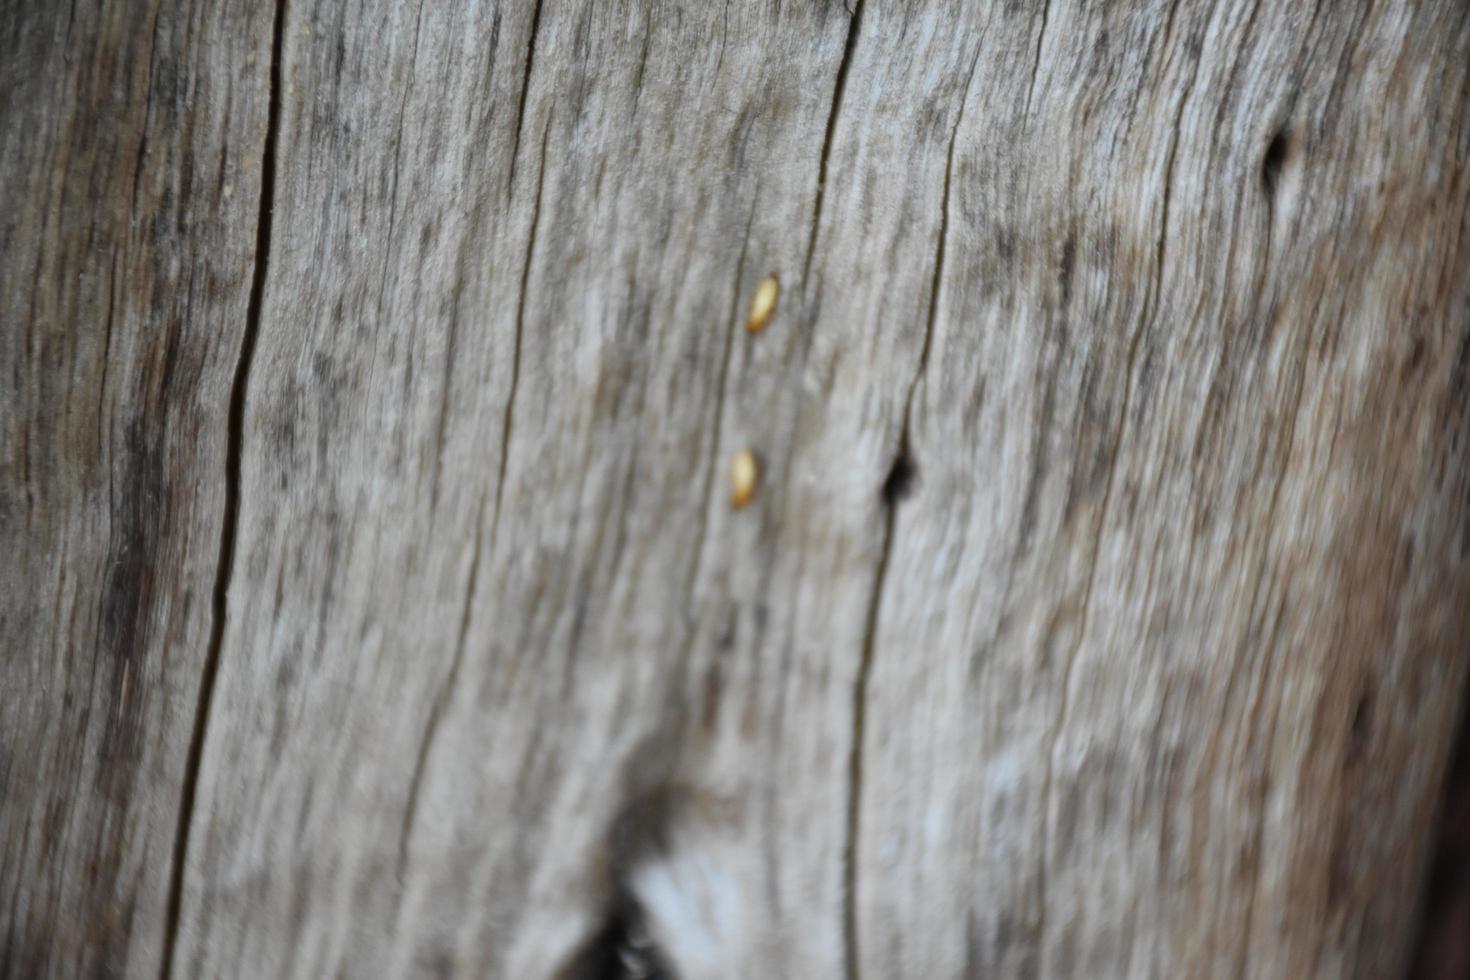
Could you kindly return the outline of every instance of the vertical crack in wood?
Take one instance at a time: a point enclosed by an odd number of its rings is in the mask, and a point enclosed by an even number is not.
[[[449,671],[432,704],[417,754],[399,837],[396,875],[401,881],[406,868],[408,845],[416,819],[418,799],[428,760],[451,695],[456,686],[467,646],[472,618],[473,602],[483,550],[486,496],[482,495],[475,527],[475,536],[455,650]],[[503,416],[500,462],[496,479],[492,520],[491,543],[493,547],[497,535],[501,504],[508,466],[515,400],[519,384],[522,341],[524,330],[525,306],[531,267],[539,225],[546,167],[546,149],[553,116],[549,114],[543,133],[537,188],[527,242],[516,312],[510,383]]]
[[[506,187],[508,197],[513,191],[526,105],[531,81],[542,9],[542,0],[536,0],[532,16],[526,61],[518,103],[516,121]]]
[[[404,86],[396,123],[396,139],[391,184],[388,196],[388,226],[383,255],[376,306],[377,318],[381,323],[384,299],[387,289],[395,236],[404,131],[404,120],[407,104],[415,86],[424,2],[420,1],[416,17],[415,31],[412,43],[408,78]]]
[[[1041,11],[1041,23],[1037,38],[1036,50],[1029,82],[1023,115],[1023,119],[1029,121],[1031,108],[1036,82],[1040,67],[1042,47],[1047,27],[1049,12],[1049,0],[1044,0]]]
[[[874,658],[879,612],[891,554],[897,508],[913,478],[910,427],[916,393],[927,368],[943,282],[955,147],[981,51],[978,44],[968,71],[947,150],[934,267],[924,334],[915,373],[908,387],[903,406],[899,445],[890,474],[885,479],[880,497],[885,515],[882,542],[865,622],[863,642],[853,693],[853,730],[849,760],[849,792],[843,862],[843,928],[846,980],[859,980],[861,974],[858,935],[857,868],[863,774],[863,751],[868,683]]]
[[[633,95],[630,113],[630,118],[636,118],[638,114],[645,75],[653,37],[653,31],[649,29],[644,29],[639,61],[633,77],[632,91]]]
[[[856,894],[857,880],[857,853],[863,773],[863,746],[866,715],[866,692],[873,659],[881,597],[888,568],[897,507],[895,502],[883,501],[884,525],[881,547],[868,606],[858,671],[854,682],[852,710],[853,729],[848,768],[849,788],[843,860],[844,891],[843,900],[844,977],[848,980],[859,980],[861,973]],[[900,447],[900,453],[906,452],[906,447]]]
[[[111,359],[116,297],[119,285],[117,276],[118,252],[114,251],[111,257],[108,285],[108,299],[104,325],[103,356],[98,394],[99,400],[98,415],[99,419],[106,419],[108,370]],[[109,427],[100,423],[97,428],[97,455],[99,460],[105,458],[103,441]],[[109,475],[112,470],[109,462]]]
[[[516,396],[518,390],[527,293],[541,213],[546,167],[546,150],[550,127],[554,119],[554,113],[550,113],[543,131],[538,179],[521,278],[516,314],[510,385],[503,417],[501,440],[501,458],[495,493],[492,526],[492,546],[497,536],[504,486],[509,464],[509,452]]]
[[[144,119],[136,155],[129,207],[129,217],[134,213],[148,144],[148,119],[152,103],[154,73],[153,68],[153,56],[157,49],[158,28],[162,3],[155,3],[153,10],[148,58],[148,73],[144,88]],[[68,50],[70,50],[70,41],[68,37]]]
[[[803,263],[802,288],[806,289],[819,229],[827,178],[830,154],[851,63],[858,38],[863,6],[862,0],[858,0],[850,15],[843,53],[835,82],[832,102],[825,130],[819,161],[818,181],[814,200],[811,229]]]
[[[470,627],[474,595],[476,591],[482,554],[483,530],[488,493],[481,492],[471,557],[456,644],[449,670],[435,697],[421,738],[412,773],[399,836],[395,876],[401,887],[407,864],[409,840],[415,825],[419,796],[429,756],[435,743],[450,696],[457,687]]]
[[[277,0],[272,27],[271,63],[268,75],[268,114],[263,146],[255,260],[241,346],[233,378],[228,409],[224,512],[222,518],[220,554],[214,587],[210,643],[203,668],[181,795],[180,809],[173,851],[171,878],[166,910],[164,944],[160,975],[165,980],[172,976],[179,924],[188,847],[195,807],[198,779],[225,632],[229,587],[234,563],[238,526],[245,405],[251,365],[259,332],[271,241],[280,104],[284,28],[287,0]]]
[[[445,330],[445,347],[440,404],[435,427],[435,452],[430,480],[430,496],[429,515],[431,526],[438,516],[438,510],[448,434],[448,421],[452,400],[454,366],[457,355],[457,339],[461,310],[459,296],[463,279],[462,269],[457,276],[457,281],[453,291],[453,305]]]
[[[863,5],[862,0],[858,0],[850,11],[842,58],[839,65],[819,159],[818,174],[808,240],[803,260],[800,291],[804,299],[799,328],[797,362],[792,374],[799,381],[805,374],[814,333],[814,323],[820,312],[820,297],[814,298],[809,278],[820,226],[831,151],[848,74],[860,33],[860,22]],[[779,472],[790,473],[799,440],[794,435],[802,431],[807,404],[806,399],[798,398],[796,404],[795,421],[790,431],[794,434],[785,442]]]
[[[715,67],[710,75],[711,79],[718,79],[723,64],[728,38],[728,21],[730,0],[724,0],[720,46]]]
[[[66,51],[64,63],[69,67],[71,64],[72,38],[78,0],[71,0],[69,5],[66,32],[65,35],[65,47]],[[0,959],[0,963],[6,962]]]
[[[1039,855],[1037,945],[1044,958],[1047,921],[1046,891],[1051,845],[1050,804],[1053,790],[1056,748],[1068,716],[1070,684],[1077,655],[1085,639],[1091,596],[1118,465],[1118,456],[1129,413],[1137,353],[1143,336],[1162,305],[1163,275],[1174,171],[1184,113],[1198,77],[1201,57],[1195,54],[1189,81],[1181,94],[1164,166],[1159,229],[1155,250],[1156,255],[1150,292],[1129,345],[1124,365],[1124,391],[1109,457],[1108,471],[1099,510],[1098,524],[1083,590],[1076,639],[1066,657],[1060,682],[1060,706],[1049,739],[1040,810],[1042,821],[1042,844]],[[1166,53],[1172,34],[1176,0],[1164,28]]]
[[[446,326],[445,349],[441,397],[435,432],[435,453],[431,483],[430,524],[437,520],[448,433],[448,421],[453,398],[454,367],[457,362],[458,336],[463,307],[462,298],[470,260],[470,251],[464,244],[478,237],[484,230],[485,209],[483,200],[477,199],[469,217],[469,229],[461,243],[454,283],[450,291],[452,307]],[[498,61],[501,14],[498,8],[493,19],[488,47],[489,55],[486,75],[492,78]],[[507,202],[512,188],[507,185]]]

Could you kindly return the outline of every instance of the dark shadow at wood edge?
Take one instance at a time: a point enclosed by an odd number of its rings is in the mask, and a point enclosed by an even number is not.
[[[1437,819],[1432,826],[1438,828],[1426,868],[1423,889],[1419,899],[1420,921],[1411,952],[1409,976],[1426,980],[1459,980],[1470,975],[1470,697],[1462,698],[1461,715],[1450,764],[1445,777]],[[1470,696],[1470,682],[1465,693]]]

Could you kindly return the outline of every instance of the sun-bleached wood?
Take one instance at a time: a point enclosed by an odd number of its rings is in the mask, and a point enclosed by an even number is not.
[[[2,571],[6,677],[0,692],[0,974],[31,976],[847,977],[1386,976],[1402,971],[1466,672],[1470,596],[1470,12],[1455,0],[1296,5],[1255,2],[592,3],[568,0],[62,6],[28,0],[3,11],[0,542],[21,560]],[[744,507],[731,506],[731,461],[749,449],[760,475]],[[780,300],[758,333],[745,329],[756,289],[776,275]]]

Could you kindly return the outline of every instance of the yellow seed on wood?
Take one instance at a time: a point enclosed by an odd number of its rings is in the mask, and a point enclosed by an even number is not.
[[[776,274],[772,273],[761,282],[752,298],[747,320],[747,331],[753,334],[759,332],[765,327],[775,311],[779,295],[779,280]]]
[[[756,455],[750,449],[743,449],[734,456],[731,467],[731,500],[734,507],[739,508],[743,507],[753,498],[759,479],[759,469]]]

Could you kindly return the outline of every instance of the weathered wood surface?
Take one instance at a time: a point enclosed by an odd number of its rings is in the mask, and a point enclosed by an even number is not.
[[[641,959],[674,976],[1386,976],[1403,969],[1470,641],[1470,8],[1456,0],[1289,4],[1263,2],[794,4],[320,2],[75,4],[22,0],[1,9],[1,544],[11,555],[0,599],[0,975],[589,977]],[[756,498],[733,511],[724,479],[730,456],[749,446],[762,462]],[[769,327],[747,335],[744,304],[773,270],[783,290]]]
[[[254,262],[270,59],[270,11],[248,2],[97,4],[25,0],[0,4],[0,555],[0,934],[0,977],[158,976],[169,911],[180,816],[201,687],[216,625],[215,591],[226,502],[227,407],[245,330]]]

